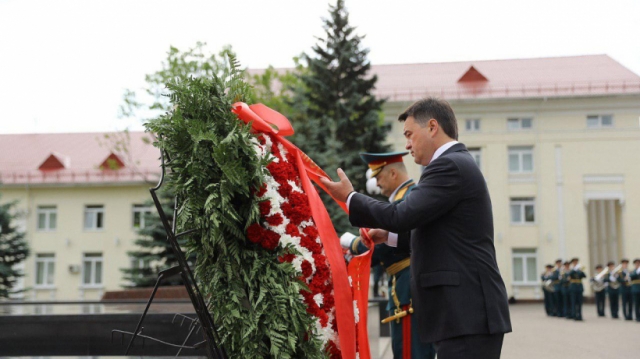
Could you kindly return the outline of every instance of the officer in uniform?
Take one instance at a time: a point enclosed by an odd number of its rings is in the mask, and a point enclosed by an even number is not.
[[[629,261],[626,258],[621,260],[622,269],[617,279],[620,284],[619,291],[622,303],[623,310],[623,314],[626,320],[633,320],[632,307],[632,297],[630,283],[630,272],[628,266]]]
[[[394,359],[435,359],[435,349],[432,344],[422,343],[419,338],[417,321],[411,319],[413,310],[411,301],[410,282],[410,252],[400,250],[382,243],[375,246],[372,258],[372,266],[378,264],[384,267],[389,277],[388,285],[390,294],[387,309],[391,316],[383,321],[391,323],[391,336]],[[388,153],[360,153],[361,158],[369,165],[367,189],[371,193],[373,189],[377,189],[393,203],[402,201],[416,185],[409,176],[401,158],[410,152],[406,151]],[[341,237],[341,245],[355,255],[361,254],[369,250],[362,242],[360,237],[356,237],[348,232]],[[410,351],[403,347],[410,342]]]
[[[569,279],[570,267],[570,262],[566,261],[563,264],[563,268],[561,272],[560,281],[562,297],[562,305],[565,318],[569,319],[573,319],[573,315],[571,311],[570,302],[569,291],[570,277]]]
[[[569,281],[570,283],[569,288],[569,292],[571,300],[571,305],[570,303],[572,318],[577,321],[582,321],[582,310],[583,296],[584,288],[581,280],[587,276],[583,271],[578,258],[573,258],[571,261],[571,269],[569,273]]]
[[[547,281],[552,281],[553,271],[553,265],[549,264],[545,266],[546,270],[541,276],[542,286],[544,297],[544,301],[545,311],[548,316],[555,316],[555,310],[553,302],[553,291],[548,288],[550,287],[546,285]]]
[[[605,317],[605,285],[604,280],[600,280],[596,279],[596,275],[603,271],[603,265],[598,264],[595,268],[595,272],[593,277],[591,279],[591,285],[594,292],[597,311],[599,317]]]
[[[634,259],[633,263],[635,267],[634,269],[630,274],[631,284],[631,288],[632,296],[634,304],[635,314],[636,321],[640,322],[640,259]]]
[[[566,314],[564,310],[563,301],[561,280],[560,280],[563,272],[562,263],[562,259],[555,260],[555,268],[551,276],[554,292],[553,291],[554,306],[556,310],[554,314],[558,317],[564,317]]]
[[[610,261],[607,263],[608,269],[608,275],[604,277],[605,283],[607,287],[607,291],[609,298],[611,315],[612,319],[619,319],[619,289],[618,291],[619,283],[617,280],[617,275],[618,274],[614,273],[615,262]]]

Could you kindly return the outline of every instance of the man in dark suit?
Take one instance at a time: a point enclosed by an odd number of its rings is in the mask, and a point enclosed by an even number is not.
[[[463,144],[457,142],[457,123],[453,111],[447,102],[430,98],[415,103],[399,116],[399,121],[404,122],[404,134],[407,140],[406,149],[411,151],[415,162],[425,167],[416,188],[400,203],[385,203],[354,192],[351,184],[342,170],[338,169],[339,183],[323,179],[324,184],[336,199],[348,201],[352,226],[375,228],[369,232],[376,243],[388,242],[389,245],[411,249],[411,285],[414,308],[414,320],[418,320],[421,341],[435,343],[438,359],[492,359],[500,357],[504,334],[511,331],[506,290],[498,269],[493,241],[493,223],[491,202],[485,180],[474,160]]]

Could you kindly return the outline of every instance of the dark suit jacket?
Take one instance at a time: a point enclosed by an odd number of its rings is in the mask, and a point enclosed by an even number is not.
[[[395,204],[378,201],[361,194],[353,195],[350,202],[350,219],[352,226],[385,229],[399,234],[398,247],[408,247],[410,239],[411,257],[411,286],[415,313],[413,319],[418,321],[421,341],[433,342],[464,335],[506,333],[511,331],[511,327],[506,290],[497,265],[493,237],[494,233],[491,202],[484,177],[464,145],[459,143],[451,147],[425,168],[417,186],[403,202]]]

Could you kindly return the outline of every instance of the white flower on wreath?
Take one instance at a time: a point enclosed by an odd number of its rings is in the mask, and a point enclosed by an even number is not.
[[[359,323],[359,310],[357,304],[357,300],[354,300],[353,302],[354,312],[355,322],[356,324]]]

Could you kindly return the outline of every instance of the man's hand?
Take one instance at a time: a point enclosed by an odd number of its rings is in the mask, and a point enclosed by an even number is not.
[[[380,229],[370,229],[368,233],[368,234],[375,244],[377,244],[386,243],[388,239],[389,233],[388,231]]]
[[[339,201],[346,202],[349,194],[354,191],[354,189],[350,181],[342,169],[339,168],[337,171],[338,176],[341,180],[338,182],[334,182],[327,178],[321,177],[320,180],[332,197]]]

